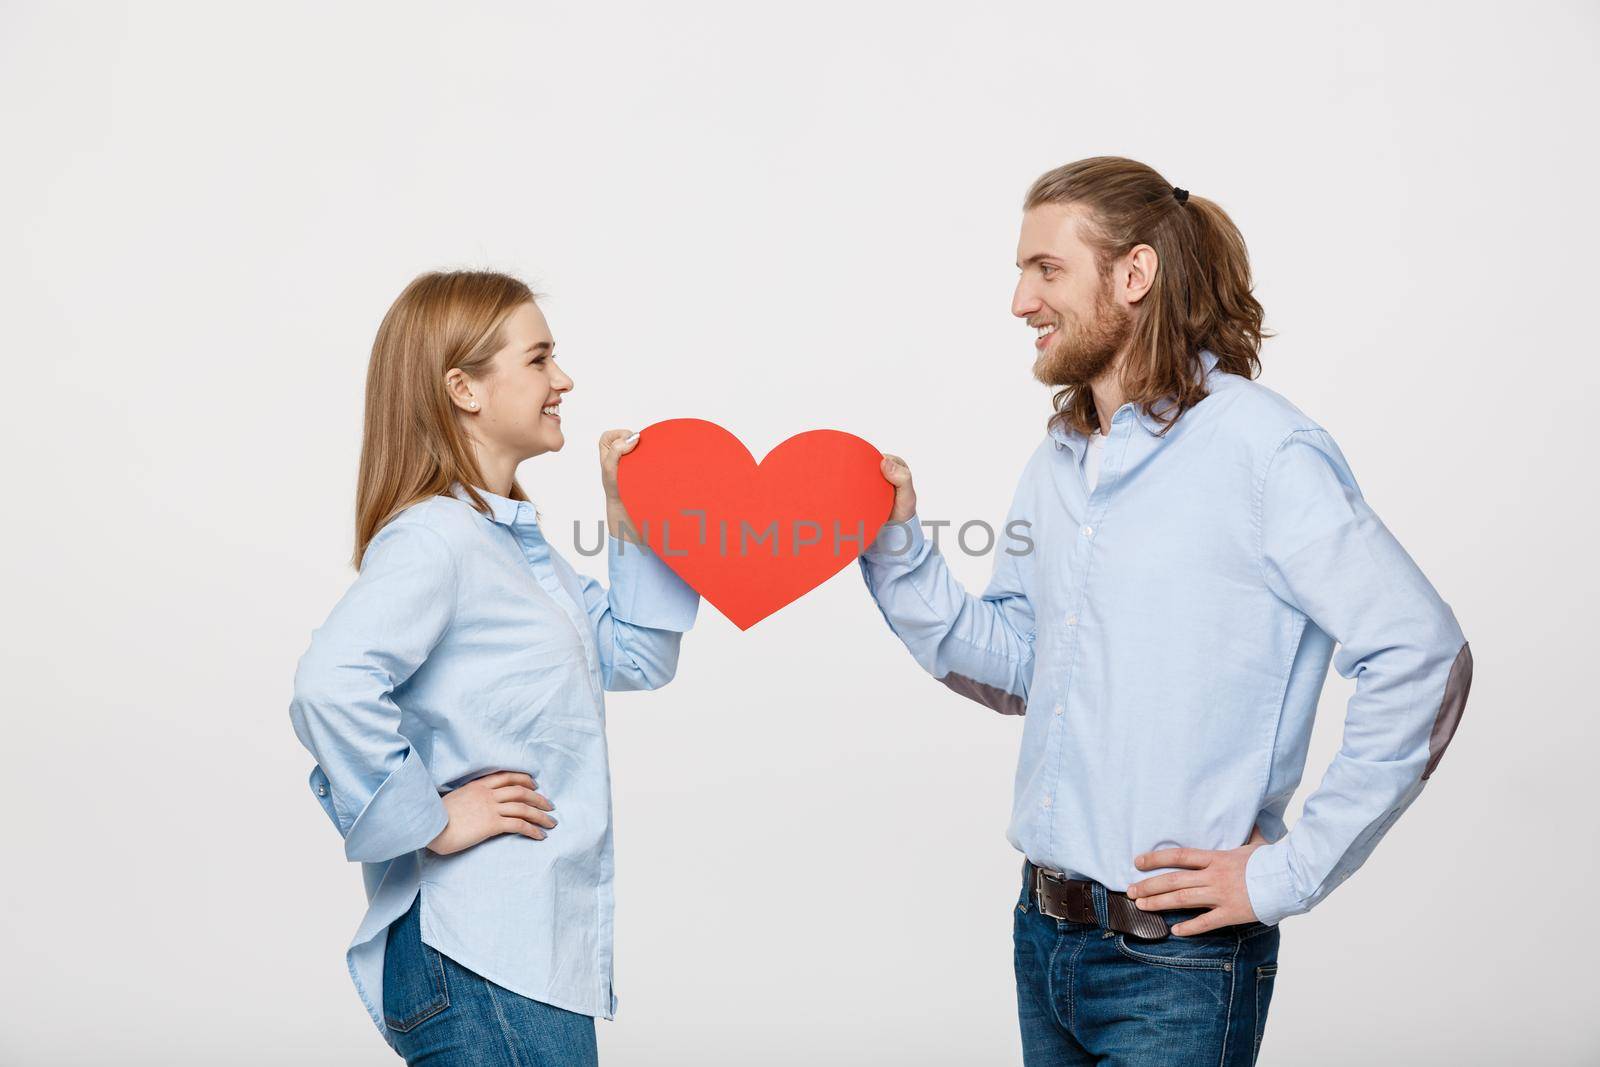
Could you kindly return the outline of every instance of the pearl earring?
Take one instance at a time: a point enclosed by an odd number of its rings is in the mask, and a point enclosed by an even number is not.
[[[473,410],[477,410],[479,406],[477,402],[475,401],[470,403],[470,408]]]

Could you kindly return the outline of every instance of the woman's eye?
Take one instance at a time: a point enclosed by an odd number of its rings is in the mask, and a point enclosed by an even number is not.
[[[547,356],[541,355],[534,358],[532,361],[533,365],[542,366],[546,364]]]

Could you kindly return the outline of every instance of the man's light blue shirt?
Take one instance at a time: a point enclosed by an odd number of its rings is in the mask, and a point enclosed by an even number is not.
[[[1221,850],[1241,847],[1258,824],[1268,841],[1247,862],[1247,889],[1256,916],[1268,924],[1310,909],[1360,865],[1395,819],[1414,801],[1454,733],[1471,677],[1471,655],[1451,610],[1367,504],[1333,438],[1285,400],[1257,383],[1217,371],[1214,354],[1203,352],[1209,395],[1162,434],[1159,420],[1130,404],[1115,412],[1092,493],[1081,469],[1084,435],[1054,427],[1026,465],[1006,523],[1032,542],[1001,539],[991,582],[982,597],[966,594],[917,523],[885,526],[860,565],[885,619],[922,666],[952,689],[999,711],[1025,715],[1008,839],[1034,863],[1121,889],[1152,874],[1133,867],[1139,853],[1176,846]],[[1340,750],[1292,830],[1282,818],[1303,773],[1315,711],[1330,661],[1341,675],[1357,679]]]
[[[362,862],[369,907],[347,952],[351,976],[369,1013],[382,1032],[384,934],[421,891],[421,938],[440,953],[515,993],[583,1014],[612,1018],[613,842],[603,690],[654,689],[675,673],[681,636],[697,615],[698,596],[647,549],[610,539],[608,589],[575,571],[542,536],[533,504],[479,491],[491,514],[479,513],[458,485],[454,493],[417,502],[384,526],[367,547],[358,577],[313,637],[298,666],[290,713],[296,734],[316,759],[310,787],[344,838],[346,858]],[[543,841],[506,833],[446,857],[425,849],[448,822],[440,793],[501,769],[529,773],[553,804],[559,825]]]

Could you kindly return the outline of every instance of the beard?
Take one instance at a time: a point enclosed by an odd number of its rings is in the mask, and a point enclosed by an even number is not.
[[[1092,320],[1087,322],[1075,317],[1070,323],[1063,317],[1055,336],[1035,360],[1033,374],[1037,380],[1049,386],[1085,387],[1111,367],[1118,353],[1131,334],[1133,327],[1133,317],[1111,298],[1108,283],[1097,296]]]

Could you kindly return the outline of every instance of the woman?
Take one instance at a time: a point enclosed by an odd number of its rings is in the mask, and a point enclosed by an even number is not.
[[[316,759],[311,788],[345,839],[346,857],[362,862],[370,906],[348,950],[348,967],[370,1014],[391,1045],[412,1064],[595,1064],[594,1016],[612,1017],[612,826],[602,690],[654,689],[673,678],[681,639],[696,615],[698,596],[634,538],[617,493],[617,462],[638,440],[622,429],[599,438],[608,523],[610,590],[574,572],[542,535],[536,510],[514,478],[519,462],[563,447],[561,408],[574,383],[558,366],[549,328],[528,287],[514,278],[484,271],[419,276],[398,298],[378,330],[368,371],[364,435],[357,492],[356,580],[312,640],[297,669],[291,715],[296,734]]]

